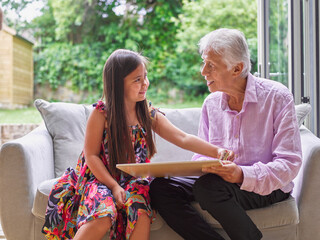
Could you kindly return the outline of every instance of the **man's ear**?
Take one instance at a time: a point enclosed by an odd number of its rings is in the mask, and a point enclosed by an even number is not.
[[[237,64],[233,67],[233,74],[234,76],[238,76],[242,73],[243,67],[244,66],[242,62],[241,62]]]

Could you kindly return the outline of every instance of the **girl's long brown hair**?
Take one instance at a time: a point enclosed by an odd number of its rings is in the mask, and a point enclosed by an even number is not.
[[[144,64],[146,67],[147,59],[137,53],[129,50],[120,49],[113,52],[109,57],[105,64],[103,72],[104,90],[103,97],[105,101],[106,109],[107,134],[109,161],[109,170],[114,177],[120,173],[116,168],[116,164],[121,163],[135,163],[135,154],[126,118],[124,102],[124,78],[136,69],[140,64]],[[137,102],[136,107],[137,118],[140,124],[144,129],[148,152],[147,157],[150,158],[155,154],[155,147],[152,132],[152,120],[150,116],[147,101],[146,99],[140,102]]]

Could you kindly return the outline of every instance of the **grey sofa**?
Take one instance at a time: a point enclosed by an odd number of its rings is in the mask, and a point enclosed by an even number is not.
[[[75,165],[83,146],[84,131],[87,119],[93,107],[84,105],[65,103],[51,103],[41,100],[36,100],[35,104],[44,119],[44,124],[34,130],[22,138],[4,144],[0,151],[0,209],[1,223],[7,240],[40,240],[44,238],[41,232],[49,192],[56,178],[60,176],[67,167]],[[265,240],[288,239],[312,240],[320,239],[320,210],[319,206],[320,192],[320,140],[302,125],[300,129],[303,149],[303,165],[295,181],[295,187],[291,197],[286,201],[264,208],[248,211],[249,215],[261,230]],[[197,134],[198,123],[201,109],[193,108],[191,109],[163,109],[168,119],[181,129],[192,134]],[[152,161],[177,161],[191,159],[192,153],[178,148],[156,136],[156,144],[158,152]],[[168,240],[181,239],[176,233],[169,228],[159,214],[151,229],[151,240],[162,239]],[[199,205],[194,202],[194,207],[198,209],[203,215],[217,230],[220,234],[229,239],[219,224],[208,214],[200,209]],[[309,110],[304,106],[296,106],[298,118],[300,125]]]

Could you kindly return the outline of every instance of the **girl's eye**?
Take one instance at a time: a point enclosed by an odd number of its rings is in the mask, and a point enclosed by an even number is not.
[[[140,80],[140,78],[139,78],[134,81],[135,82],[139,82]]]

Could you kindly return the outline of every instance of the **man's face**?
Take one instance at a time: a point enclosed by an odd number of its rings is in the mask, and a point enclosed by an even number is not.
[[[223,92],[228,92],[232,86],[233,80],[232,82],[233,77],[232,72],[233,72],[233,68],[232,67],[229,71],[227,67],[227,66],[223,61],[221,56],[215,53],[212,50],[206,51],[202,54],[203,64],[204,64],[201,70],[201,73],[204,77],[207,83],[208,88],[210,92],[222,91]]]

